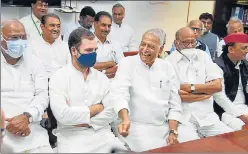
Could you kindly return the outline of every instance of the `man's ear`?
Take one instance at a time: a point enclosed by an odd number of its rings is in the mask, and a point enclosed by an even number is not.
[[[161,54],[164,48],[164,46],[163,44],[160,48],[159,52],[159,56]]]
[[[77,52],[75,47],[71,47],[71,54],[75,56],[77,55]]]
[[[234,47],[233,46],[229,46],[228,49],[228,53],[234,53],[235,51],[234,52]]]

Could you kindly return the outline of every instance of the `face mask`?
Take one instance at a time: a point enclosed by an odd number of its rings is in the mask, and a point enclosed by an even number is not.
[[[7,54],[13,58],[18,58],[22,56],[23,54],[23,53],[27,47],[27,40],[23,40],[21,39],[13,41],[14,40],[7,40],[3,39],[6,41],[7,46],[7,50],[2,47],[2,48],[6,53]]]
[[[89,68],[94,66],[96,62],[96,56],[97,56],[96,52],[92,52],[92,53],[85,54],[81,54],[79,53],[80,55],[77,59],[78,62],[82,67]]]
[[[197,49],[193,48],[189,48],[187,49],[182,49],[180,52],[190,60],[197,54]]]

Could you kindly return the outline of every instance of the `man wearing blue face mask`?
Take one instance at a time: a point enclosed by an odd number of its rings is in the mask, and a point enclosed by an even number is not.
[[[88,30],[83,28],[78,28],[71,33],[69,37],[68,43],[71,54],[71,62],[56,72],[50,79],[49,85],[50,105],[53,113],[58,123],[57,127],[54,131],[54,133],[57,137],[58,145],[58,153],[104,153],[110,152],[112,148],[115,148],[124,150],[126,149],[122,142],[118,140],[111,131],[109,123],[117,119],[112,107],[109,103],[108,91],[109,91],[110,82],[106,76],[92,67],[96,64],[96,53],[97,43],[94,34]]]
[[[48,94],[47,90],[48,84],[48,80],[45,75],[45,72],[40,60],[36,57],[28,50],[25,30],[23,25],[18,20],[11,20],[3,22],[2,26],[1,55],[1,98],[2,104],[1,108],[5,111],[7,125],[6,126],[6,134],[2,142],[15,152],[20,153],[48,153],[53,152],[50,146],[46,130],[40,126],[40,121],[44,112],[48,105]]]

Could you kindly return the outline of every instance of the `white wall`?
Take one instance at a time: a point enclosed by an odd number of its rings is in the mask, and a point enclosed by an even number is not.
[[[137,41],[140,42],[143,33],[150,28],[160,28],[164,30],[167,34],[167,42],[165,48],[167,50],[169,50],[174,39],[175,32],[180,28],[187,24],[187,19],[188,7],[189,1],[166,1],[165,3],[153,4],[149,1],[119,1],[126,9],[126,16],[124,22],[128,23],[134,29],[136,36]],[[197,19],[201,13],[206,12],[213,13],[214,5],[214,1],[191,1],[190,3],[189,20]],[[72,7],[75,7],[79,10],[85,6],[89,5],[93,7],[96,12],[103,10],[111,13],[112,6],[118,1],[96,1],[94,4],[90,1],[72,1]],[[14,18],[19,19],[24,16],[30,14],[30,8],[18,7],[1,7],[1,20],[12,19]],[[56,12],[53,8],[49,8],[49,12],[53,12],[59,15],[61,19],[62,23],[62,28],[65,23],[71,22],[75,22],[75,17],[77,21],[79,14],[72,14]]]

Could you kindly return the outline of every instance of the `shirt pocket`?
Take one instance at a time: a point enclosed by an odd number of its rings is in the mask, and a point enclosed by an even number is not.
[[[164,101],[167,100],[169,100],[171,88],[171,84],[169,80],[161,80],[156,84],[155,85],[155,89],[154,87],[156,97]]]

